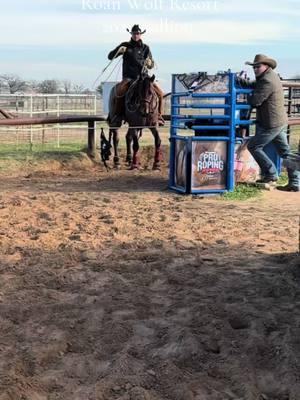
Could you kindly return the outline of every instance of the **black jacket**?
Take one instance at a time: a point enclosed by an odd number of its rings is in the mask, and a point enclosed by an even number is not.
[[[137,41],[131,40],[128,42],[123,42],[114,49],[108,55],[109,60],[112,60],[121,46],[127,47],[127,49],[123,56],[123,78],[129,78],[135,80],[141,72],[145,61],[148,56],[152,61],[152,55],[149,46],[143,43],[142,40]]]

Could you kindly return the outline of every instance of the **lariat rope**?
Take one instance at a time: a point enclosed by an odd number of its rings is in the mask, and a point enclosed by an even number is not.
[[[101,72],[94,82],[92,86],[92,88],[94,88],[99,79],[100,79],[105,72],[110,66],[119,54],[119,52],[118,50],[112,59]],[[148,57],[147,57],[144,62],[142,68],[142,73],[147,72],[147,69],[146,64],[148,61]],[[119,64],[123,56],[123,54],[122,54],[120,59],[114,68],[111,73],[107,78],[106,81],[108,80],[116,68]],[[154,67],[157,68],[156,62],[155,64],[154,62]],[[119,71],[118,72],[119,74]]]
[[[106,66],[99,75],[94,82],[92,86],[93,89],[98,81],[109,67],[113,62],[119,54],[119,52],[118,50],[112,59]],[[121,60],[123,55],[122,55],[118,63],[116,64],[118,65],[120,61]],[[112,72],[114,71],[116,67],[115,67]],[[110,75],[107,79],[110,79],[108,78],[112,75]]]
[[[107,82],[118,66],[119,66],[119,68],[117,72],[116,76],[118,76],[120,70],[121,64],[121,62],[122,58],[120,58],[118,62],[117,62],[115,66],[112,70],[108,77],[102,82]]]

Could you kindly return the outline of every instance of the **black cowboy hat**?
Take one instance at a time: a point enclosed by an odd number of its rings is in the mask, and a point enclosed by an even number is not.
[[[147,31],[146,30],[142,31],[139,26],[139,24],[138,26],[137,24],[133,26],[131,30],[131,32],[127,27],[127,31],[131,34],[138,32],[138,33],[143,34]]]

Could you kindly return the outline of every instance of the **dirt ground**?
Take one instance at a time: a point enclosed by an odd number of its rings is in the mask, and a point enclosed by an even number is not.
[[[238,202],[178,195],[167,190],[167,166],[160,172],[151,172],[149,157],[143,161],[149,168],[132,173],[123,166],[120,171],[108,171],[87,161],[83,168],[75,162],[53,168],[46,164],[38,170],[33,166],[28,166],[20,173],[1,173],[0,182],[0,400],[300,400],[300,294],[299,227],[300,202],[298,193],[265,192],[261,198]]]

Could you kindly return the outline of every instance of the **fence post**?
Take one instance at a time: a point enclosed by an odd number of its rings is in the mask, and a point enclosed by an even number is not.
[[[57,133],[57,146],[59,149],[60,145],[60,124],[58,124]],[[60,97],[61,96],[57,95],[57,115],[59,118],[60,114]]]
[[[95,94],[94,99],[94,113],[96,116],[97,112],[97,97]]]
[[[44,149],[45,141],[45,131],[44,126],[43,124],[42,131],[42,149]],[[42,99],[42,111],[44,115],[44,113],[46,108],[45,105],[45,95],[41,97]]]
[[[33,149],[33,129],[31,124],[30,126],[30,151],[34,150]],[[30,116],[32,119],[33,115],[33,95],[31,95],[30,98]]]
[[[292,111],[293,92],[293,88],[291,86],[288,91],[288,117],[291,117]],[[290,141],[290,136],[291,130],[289,124],[287,130],[287,134],[288,144]]]
[[[88,146],[87,153],[89,157],[94,158],[95,158],[96,154],[96,149],[95,130],[95,121],[89,121],[88,124]]]

